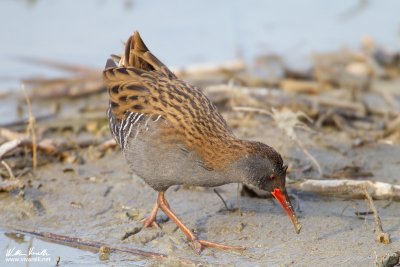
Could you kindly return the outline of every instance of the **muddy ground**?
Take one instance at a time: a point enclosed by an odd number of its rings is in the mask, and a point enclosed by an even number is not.
[[[51,255],[51,267],[55,264],[57,255],[61,257],[60,266],[104,265],[109,266],[175,266],[179,265],[274,266],[374,266],[377,260],[388,253],[400,251],[400,202],[389,199],[374,201],[380,216],[384,231],[391,235],[391,244],[377,243],[373,216],[366,199],[338,198],[339,193],[329,197],[319,194],[290,189],[289,192],[303,228],[298,236],[281,208],[273,199],[242,195],[241,185],[233,184],[216,188],[228,204],[229,211],[213,189],[174,186],[165,193],[172,208],[181,219],[203,239],[248,248],[243,252],[230,252],[205,249],[200,256],[195,253],[180,230],[160,212],[158,218],[160,228],[144,229],[140,231],[142,219],[150,213],[157,193],[131,172],[118,148],[106,145],[111,138],[105,115],[108,99],[101,80],[101,71],[55,64],[59,68],[70,70],[76,75],[69,79],[33,79],[26,81],[36,123],[27,121],[29,112],[23,94],[5,94],[1,96],[2,109],[8,112],[0,120],[0,158],[5,161],[0,167],[2,185],[15,176],[21,186],[0,192],[0,242],[3,252],[17,244],[23,244],[26,251],[32,244],[32,234],[15,235],[18,231],[43,232],[79,238],[89,242],[100,242],[107,247],[143,250],[167,255],[162,259],[117,252],[96,257],[98,249],[78,246],[79,250],[53,244],[50,238],[34,243],[39,248],[47,247]],[[206,93],[219,108],[237,136],[269,144],[282,154],[285,163],[289,165],[288,178],[295,183],[308,179],[345,179],[378,181],[396,185],[400,184],[400,77],[399,54],[386,54],[378,49],[368,46],[365,52],[338,51],[318,56],[312,69],[291,70],[281,64],[277,64],[281,76],[271,76],[271,56],[260,62],[258,75],[250,74],[246,66],[240,63],[217,68],[176,72],[179,76],[204,88]],[[34,131],[38,145],[37,168],[33,170],[32,135]],[[4,154],[4,146],[22,138],[25,142]],[[296,128],[284,114],[288,114],[308,130]],[[256,108],[258,112],[238,111],[238,107]],[[303,112],[309,119],[298,120],[296,112]],[[319,173],[316,163],[322,168]]]
[[[377,257],[400,248],[400,202],[376,201],[384,228],[392,237],[392,244],[386,245],[375,243],[374,224],[372,215],[360,218],[355,215],[355,211],[369,211],[366,200],[346,200],[322,197],[291,191],[295,196],[294,201],[303,227],[300,234],[296,235],[290,222],[278,204],[271,200],[246,197],[240,197],[240,211],[228,212],[218,197],[211,189],[174,187],[167,191],[167,197],[172,207],[185,223],[202,238],[227,244],[244,246],[249,249],[241,253],[206,249],[200,256],[195,254],[181,231],[160,212],[159,217],[161,229],[146,229],[123,240],[124,235],[141,226],[140,220],[148,214],[154,203],[157,194],[138,177],[131,173],[119,151],[111,151],[99,159],[90,159],[90,149],[80,151],[87,160],[84,164],[56,163],[43,166],[22,178],[25,182],[30,181],[24,192],[24,196],[6,193],[0,193],[1,228],[9,230],[19,229],[49,232],[103,242],[111,246],[121,246],[168,254],[168,261],[158,261],[127,255],[112,253],[109,261],[101,263],[120,266],[135,264],[154,265],[162,264],[174,266],[181,259],[188,259],[210,265],[260,266],[267,264],[273,266],[373,266]],[[314,133],[314,138],[330,144],[329,150],[309,141],[307,146],[312,154],[316,156],[325,172],[339,170],[357,163],[373,175],[370,179],[398,183],[400,145],[372,144],[359,148],[352,148],[351,140],[338,140],[335,133],[331,135]],[[285,162],[291,163],[292,178],[296,171],[309,164],[300,150],[292,143],[276,133],[269,120],[259,116],[255,125],[245,129],[237,129],[236,133],[240,136],[274,145],[283,155]],[[236,183],[217,188],[230,207],[238,208]],[[63,255],[61,260],[68,260],[68,255]]]

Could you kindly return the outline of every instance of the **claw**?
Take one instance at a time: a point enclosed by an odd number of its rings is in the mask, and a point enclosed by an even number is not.
[[[149,228],[154,227],[152,228],[160,229],[160,227],[158,223],[154,220],[150,220],[150,219],[151,218],[142,220],[143,224],[143,228]]]
[[[196,253],[196,254],[200,255],[203,249],[203,246],[199,240],[194,240],[191,243],[190,242],[191,246]]]

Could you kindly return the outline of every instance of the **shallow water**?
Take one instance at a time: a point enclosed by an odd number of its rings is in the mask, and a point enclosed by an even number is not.
[[[38,238],[11,231],[0,230],[0,266],[8,266],[12,267],[23,266],[55,266],[57,261],[57,257],[60,257],[60,266],[106,266],[106,263],[102,263],[99,259],[98,255],[94,253],[70,247],[44,241]],[[31,248],[31,257],[19,254],[18,250],[23,254],[29,254]],[[41,255],[34,255],[38,253]]]
[[[29,266],[33,267],[38,266],[56,266],[59,259],[59,266],[146,266],[146,261],[137,257],[126,255],[119,253],[112,253],[104,258],[101,257],[96,249],[85,247],[74,247],[64,243],[50,242],[46,239],[39,238],[39,237],[12,230],[0,229],[0,267],[10,267]]]
[[[256,55],[268,52],[275,52],[282,54],[296,64],[301,64],[310,52],[331,50],[346,45],[357,47],[362,37],[368,35],[386,47],[395,48],[399,45],[400,1],[349,1],[343,0],[331,2],[314,0],[304,1],[211,1],[211,0],[191,2],[181,0],[161,1],[120,1],[92,0],[76,2],[66,1],[31,1],[27,0],[13,1],[0,1],[0,32],[2,36],[0,44],[0,91],[18,87],[18,79],[23,76],[48,75],[58,75],[59,73],[18,61],[17,57],[24,56],[53,59],[63,62],[82,64],[102,68],[109,54],[121,52],[122,42],[135,30],[139,30],[151,49],[158,56],[170,66],[180,67],[192,64],[229,61],[236,58],[239,54],[250,60]]]

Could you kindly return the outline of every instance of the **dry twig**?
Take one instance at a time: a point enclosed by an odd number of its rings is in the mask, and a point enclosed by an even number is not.
[[[117,144],[114,138],[112,138],[100,144],[98,148],[102,152],[106,151],[108,149],[113,149],[118,146],[117,145]]]
[[[7,154],[17,149],[15,148],[29,146],[27,147],[33,148],[34,144],[31,139],[25,138],[20,138],[18,139],[13,140],[3,143],[0,147],[0,159],[2,158]],[[49,139],[41,141],[39,144],[35,144],[36,148],[50,154],[51,153],[55,152],[55,147],[47,142],[45,141],[49,141],[47,140]]]
[[[99,146],[100,152],[109,148],[113,148],[115,141],[110,139],[110,140],[102,143],[101,144],[99,140],[91,138],[92,139],[81,139],[73,141],[66,139],[61,138],[59,139],[44,139],[40,140],[37,144],[37,150],[43,152],[47,154],[59,155],[68,150],[87,147],[92,146]],[[0,145],[0,160],[7,154],[11,152],[20,147],[27,147],[32,148],[33,144],[31,139],[26,138],[21,138],[6,142]]]
[[[369,206],[373,213],[374,217],[375,224],[376,240],[377,242],[385,244],[389,244],[391,242],[389,234],[383,231],[382,223],[379,216],[378,212],[374,204],[373,200],[369,194],[366,188],[364,188],[364,193],[369,205]]]
[[[400,201],[400,185],[394,185],[387,183],[365,180],[338,179],[334,180],[318,180],[308,179],[300,182],[288,183],[286,187],[296,189],[301,191],[319,194],[329,196],[342,197],[352,199],[360,199],[365,198],[364,188],[366,188],[373,199],[387,200]]]
[[[13,131],[6,128],[0,128],[0,136],[3,137],[7,140],[12,140],[26,137],[26,134],[22,134],[18,132]]]
[[[25,89],[23,87],[24,95],[25,93],[26,102],[28,107],[29,117],[27,129],[27,134],[31,137],[32,151],[32,161],[33,169],[35,170],[37,166],[37,149],[36,136],[36,132],[35,128],[36,122],[35,118],[33,115],[31,102],[27,93]]]
[[[22,188],[24,186],[22,182],[20,180],[16,179],[8,179],[8,180],[1,182],[0,183],[0,192],[8,192],[13,191],[13,190]]]
[[[9,175],[10,179],[15,179],[15,177],[10,167],[6,162],[2,160],[1,163],[6,169]]]
[[[29,142],[30,141],[26,138],[18,138],[20,139],[16,139],[3,143],[0,147],[0,159],[1,159],[8,153],[14,150],[18,147],[23,145]]]
[[[145,258],[160,261],[168,260],[168,256],[164,254],[155,252],[151,252],[139,249],[122,247],[113,247],[101,242],[85,240],[85,239],[56,234],[47,232],[29,231],[15,229],[15,231],[34,236],[44,239],[51,242],[62,243],[74,247],[81,248],[82,246],[97,252],[105,251],[104,250],[106,247],[108,252],[120,252],[129,254]],[[180,264],[191,264],[193,265],[202,263],[198,262],[185,259],[178,259]]]
[[[308,81],[292,79],[285,79],[280,82],[280,88],[281,88],[286,91],[290,92],[301,93],[315,94],[320,93],[323,89],[321,85],[317,82],[315,81]]]

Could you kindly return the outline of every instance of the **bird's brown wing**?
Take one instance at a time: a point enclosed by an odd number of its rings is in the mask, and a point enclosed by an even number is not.
[[[105,83],[108,89],[110,100],[110,115],[120,121],[124,120],[132,113],[138,113],[150,116],[161,116],[167,123],[163,130],[163,140],[178,141],[183,143],[190,149],[197,152],[201,156],[207,167],[214,169],[223,166],[221,162],[227,157],[223,152],[226,141],[235,137],[216,108],[206,96],[197,88],[179,79],[160,61],[149,51],[137,32],[127,40],[125,52],[118,67],[109,60],[103,74]]]

